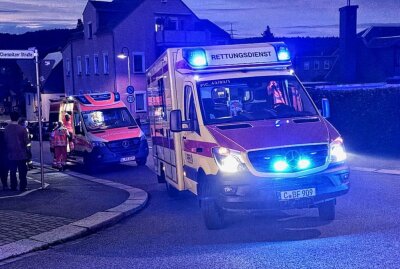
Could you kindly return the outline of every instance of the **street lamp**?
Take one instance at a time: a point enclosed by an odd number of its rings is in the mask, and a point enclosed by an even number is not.
[[[116,56],[120,59],[125,59],[127,58],[128,77],[128,86],[131,86],[131,79],[130,62],[130,53],[128,48],[127,47],[123,47],[121,50],[120,54],[119,54]]]

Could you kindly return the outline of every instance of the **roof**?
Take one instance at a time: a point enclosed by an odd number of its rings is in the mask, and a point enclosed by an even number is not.
[[[358,34],[362,39],[365,45],[370,48],[379,48],[390,47],[399,44],[400,46],[400,24],[388,24],[386,25],[375,25],[368,28],[364,30]]]
[[[98,14],[99,23],[98,32],[109,32],[121,22],[134,10],[141,4],[146,0],[115,0],[111,2],[95,1],[91,0],[90,2],[96,10]]]

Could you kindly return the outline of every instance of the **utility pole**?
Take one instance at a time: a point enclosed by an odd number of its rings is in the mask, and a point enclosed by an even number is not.
[[[237,36],[236,32],[235,34],[234,32],[238,31],[233,29],[233,25],[234,24],[230,23],[230,29],[228,31],[230,34],[232,40],[236,34]]]

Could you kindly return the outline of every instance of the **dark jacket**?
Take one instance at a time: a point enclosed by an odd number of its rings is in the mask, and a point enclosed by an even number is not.
[[[5,140],[7,145],[8,155],[8,160],[28,160],[27,144],[28,146],[28,134],[25,127],[21,126],[14,122],[10,123],[5,129]]]
[[[4,133],[4,129],[0,129],[0,162],[2,163],[7,160],[8,160],[8,157],[6,143]]]

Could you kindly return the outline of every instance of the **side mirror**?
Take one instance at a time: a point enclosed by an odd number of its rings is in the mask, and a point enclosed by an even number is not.
[[[181,110],[177,109],[179,110],[172,110],[170,113],[170,128],[171,132],[182,132],[182,119]]]
[[[322,114],[324,118],[329,118],[330,116],[330,104],[328,99],[326,98],[322,98]]]

